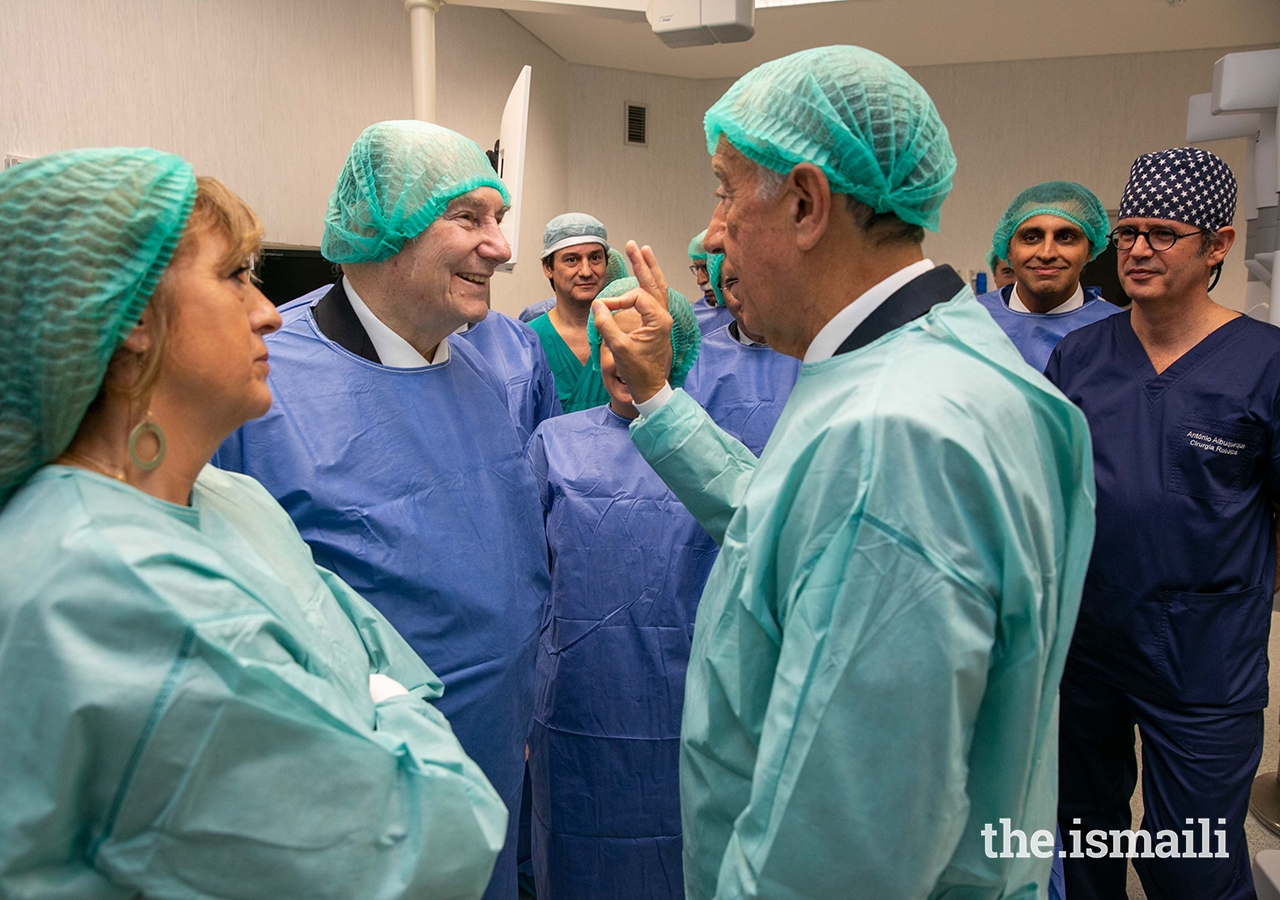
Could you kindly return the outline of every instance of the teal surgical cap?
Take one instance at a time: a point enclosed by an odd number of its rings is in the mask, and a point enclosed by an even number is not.
[[[673,320],[671,336],[673,352],[673,359],[668,381],[674,387],[680,387],[700,353],[701,338],[697,318],[689,301],[680,292],[668,288],[668,311]],[[589,364],[599,379],[600,367],[600,349],[601,338],[594,324],[594,316],[589,316],[587,328],[590,350]],[[640,282],[634,277],[628,277],[613,282],[606,286],[596,298],[602,300],[621,296],[638,287]]]
[[[190,165],[179,157],[149,149],[112,148],[57,153],[17,165],[0,174],[0,327],[6,337],[0,357],[0,505],[34,470],[58,457],[69,445],[85,413],[102,385],[110,358],[136,324],[172,256],[191,211],[198,186]]]
[[[994,250],[988,250],[985,259],[988,268],[994,275],[998,261],[1003,258],[998,255]]]
[[[451,201],[481,187],[494,188],[508,204],[509,194],[480,147],[468,138],[440,126],[413,120],[379,122],[365,129],[353,145],[328,202],[321,248],[322,255],[334,264],[384,261],[399,252],[406,242],[423,232],[440,216]]]
[[[610,246],[607,239],[607,232],[604,225],[597,219],[585,213],[567,213],[556,217],[549,221],[544,229],[542,259],[548,258],[556,251],[566,247],[589,243],[596,243],[608,250]]]
[[[881,55],[855,46],[830,46],[799,52],[761,65],[738,80],[705,115],[704,124],[709,152],[715,153],[721,134],[742,154],[768,169],[785,173],[800,163],[813,163],[826,174],[833,192],[848,195],[882,213],[891,212],[902,220],[937,232],[941,207],[950,190],[956,162],[947,131],[929,95],[903,69]]]
[[[1007,260],[1010,242],[1019,226],[1029,219],[1042,214],[1052,215],[1074,223],[1081,228],[1090,244],[1091,252],[1090,259],[1096,258],[1107,245],[1109,226],[1108,216],[1100,200],[1087,188],[1077,183],[1064,181],[1049,181],[1026,189],[1015,198],[1001,217],[994,234],[989,254]]]
[[[609,248],[607,255],[607,264],[604,282],[606,286],[614,281],[627,277],[626,260],[622,253],[615,248]]]
[[[722,281],[725,256],[721,253],[708,253],[707,260],[709,283],[715,297],[717,305],[722,307],[726,305],[723,294]]]
[[[708,254],[704,246],[704,242],[706,231],[705,229],[694,237],[689,244],[688,255],[694,263],[707,261]]]

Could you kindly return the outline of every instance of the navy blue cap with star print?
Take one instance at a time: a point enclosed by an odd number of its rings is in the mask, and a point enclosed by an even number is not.
[[[1134,162],[1120,204],[1118,219],[1135,218],[1162,219],[1188,224],[1200,229],[1215,230],[1231,224],[1234,217],[1237,195],[1237,184],[1233,174],[1225,162],[1213,153],[1193,147],[1182,147],[1140,155]]]

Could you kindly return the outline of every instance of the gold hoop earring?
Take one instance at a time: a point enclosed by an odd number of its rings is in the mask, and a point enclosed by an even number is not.
[[[160,427],[150,420],[150,411],[145,419],[134,426],[130,433],[127,446],[129,459],[134,466],[143,471],[151,471],[157,468],[162,462],[166,454],[167,448],[166,436]],[[138,452],[138,445],[142,436],[147,434],[151,435],[157,443],[157,450],[151,459],[142,459]]]

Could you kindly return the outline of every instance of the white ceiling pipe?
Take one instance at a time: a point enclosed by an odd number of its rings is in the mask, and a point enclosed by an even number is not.
[[[433,123],[436,119],[436,56],[435,15],[444,4],[443,0],[404,0],[404,5],[409,15],[411,44],[413,118]]]

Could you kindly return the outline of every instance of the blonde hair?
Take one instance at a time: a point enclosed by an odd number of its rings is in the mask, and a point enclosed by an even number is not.
[[[172,284],[172,271],[194,253],[202,236],[214,233],[226,239],[227,248],[218,266],[228,272],[242,265],[260,250],[264,229],[258,216],[243,200],[215,178],[202,176],[197,178],[197,192],[191,213],[171,259],[146,308],[152,320],[152,339],[146,350],[136,353],[120,346],[108,364],[108,374],[95,404],[108,392],[133,402],[141,401],[149,395],[159,375],[176,300]]]

